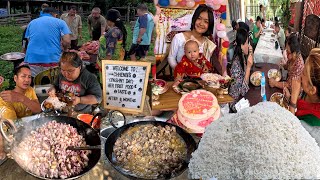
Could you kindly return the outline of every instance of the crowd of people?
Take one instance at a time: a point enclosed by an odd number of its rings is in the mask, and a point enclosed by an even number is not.
[[[269,87],[282,89],[285,96],[288,101],[289,107],[289,111],[299,117],[299,119],[307,121],[312,125],[320,125],[320,103],[319,96],[320,98],[319,89],[320,83],[319,79],[320,67],[320,48],[314,48],[310,53],[308,57],[304,60],[301,53],[300,41],[298,35],[289,29],[283,30],[279,23],[280,22],[275,22],[273,28],[275,34],[283,53],[283,58],[279,65],[289,72],[287,78],[282,81],[278,82],[274,78],[269,78]],[[231,111],[236,102],[248,92],[249,88],[248,83],[251,69],[253,62],[253,57],[254,49],[248,43],[248,39],[250,39],[250,35],[245,25],[239,23],[238,25],[234,25],[236,32],[235,48],[233,57],[230,64],[230,76],[235,79],[235,83],[229,88],[229,93],[236,101],[231,106]],[[253,47],[256,47],[263,28],[261,24],[261,18],[258,16],[252,30]]]
[[[37,98],[32,82],[34,77],[38,74],[46,70],[54,68],[59,68],[59,73],[48,92],[52,93],[56,92],[69,93],[73,95],[72,99],[75,111],[87,113],[91,113],[93,109],[92,105],[101,103],[102,97],[102,93],[101,86],[95,74],[88,71],[77,53],[71,50],[79,48],[78,44],[82,37],[82,19],[77,13],[77,6],[70,6],[67,12],[63,14],[58,18],[59,13],[56,9],[43,3],[39,17],[31,21],[26,28],[23,35],[23,49],[26,54],[24,62],[15,68],[14,73],[15,89],[10,91],[4,91],[0,93],[0,100],[1,114],[3,118],[13,120],[41,112],[40,104]],[[92,41],[96,40],[100,41],[99,53],[97,64],[103,59],[117,59],[116,54],[117,48],[120,47],[125,51],[127,42],[127,31],[119,11],[115,9],[109,9],[105,18],[101,13],[100,8],[94,6],[87,20],[89,33]],[[128,56],[131,60],[135,60],[145,57],[148,52],[151,41],[154,25],[152,14],[148,11],[148,7],[144,4],[140,4],[137,8],[137,13],[138,17],[133,32],[133,41]]]
[[[79,46],[79,42],[82,38],[82,21],[81,16],[77,14],[77,7],[73,5],[69,7],[67,12],[63,14],[58,19],[59,12],[54,8],[44,4],[39,17],[31,21],[26,28],[23,34],[23,49],[22,51],[26,53],[25,62],[29,64],[32,73],[32,77],[43,71],[57,66],[62,52],[67,51],[71,49],[78,50]],[[99,7],[94,7],[87,19],[89,35],[92,41],[99,41],[100,43],[98,59],[119,59],[119,54],[117,49],[122,48],[120,51],[125,53],[125,57],[133,61],[143,58],[148,54],[154,28],[153,15],[148,11],[148,7],[144,4],[139,4],[136,9],[138,17],[134,26],[132,44],[130,49],[126,50],[127,42],[127,31],[123,21],[121,19],[121,15],[119,11],[115,9],[109,9],[106,15],[106,18],[102,15]],[[46,31],[49,27],[50,31]]]
[[[17,86],[12,90],[7,90],[0,93],[0,113],[2,118],[12,121],[41,112],[41,107],[34,88],[32,88],[32,80],[36,75],[45,70],[52,68],[59,67],[60,71],[52,86],[48,91],[48,94],[54,94],[59,91],[64,94],[68,93],[72,93],[72,103],[75,111],[83,113],[92,113],[93,109],[93,105],[101,103],[102,99],[102,91],[101,86],[95,74],[88,71],[79,56],[76,52],[71,52],[70,49],[77,49],[79,41],[82,39],[82,19],[77,13],[76,6],[70,6],[67,13],[62,14],[59,19],[57,10],[44,4],[40,13],[40,17],[31,21],[23,32],[23,50],[26,54],[24,62],[14,69],[14,80]],[[114,9],[109,9],[105,19],[101,14],[100,8],[94,7],[88,19],[89,34],[92,40],[100,40],[100,46],[97,64],[103,59],[118,59],[116,52],[119,47],[125,51],[127,42],[127,32],[123,22],[121,20],[120,12]],[[133,33],[133,42],[128,57],[132,60],[145,57],[149,50],[154,24],[152,15],[150,14],[146,5],[140,4],[137,8],[137,15],[139,16],[136,22]],[[0,162],[5,156],[2,136],[0,135]]]
[[[60,74],[49,90],[50,93],[60,91],[64,93],[69,92],[74,93],[73,102],[76,111],[91,113],[93,104],[101,103],[102,97],[102,91],[98,79],[86,69],[77,53],[68,50],[78,48],[78,43],[82,38],[82,21],[76,10],[76,6],[70,6],[69,10],[58,19],[56,10],[51,7],[45,7],[41,13],[40,17],[30,22],[24,36],[27,42],[25,63],[16,68],[14,72],[15,89],[11,91],[4,91],[0,93],[0,106],[5,108],[1,117],[12,120],[40,112],[40,105],[34,91],[30,86],[32,78],[42,71],[54,67],[60,67]],[[316,48],[312,50],[306,60],[302,58],[298,36],[289,29],[283,30],[279,23],[275,22],[274,31],[284,55],[280,65],[288,70],[288,77],[284,81],[278,82],[271,78],[269,80],[269,85],[283,90],[286,97],[289,101],[289,110],[301,119],[320,126],[320,49]],[[202,73],[212,72],[223,67],[222,62],[218,62],[219,67],[215,67],[211,61],[216,61],[214,53],[217,46],[210,38],[214,31],[214,17],[212,8],[206,5],[198,5],[192,17],[190,30],[176,34],[172,40],[168,57],[169,66],[174,70],[175,82],[186,78],[199,79]],[[127,40],[127,31],[121,19],[120,12],[114,9],[109,9],[105,18],[101,14],[101,10],[97,7],[93,8],[87,21],[91,39],[100,42],[100,46],[97,63],[101,70],[101,59],[119,59],[120,54],[115,53],[123,51],[133,61],[145,57],[149,50],[154,26],[153,18],[146,5],[140,4],[137,8],[138,18],[133,29],[133,38],[131,48],[126,52]],[[230,106],[232,111],[236,111],[234,105],[250,90],[249,81],[251,70],[253,66],[253,55],[263,31],[265,25],[263,25],[264,20],[258,15],[252,29],[245,22],[232,22],[236,35],[234,49],[234,53],[225,72],[220,71],[222,75],[227,74],[236,81],[229,87],[229,93],[235,100]]]

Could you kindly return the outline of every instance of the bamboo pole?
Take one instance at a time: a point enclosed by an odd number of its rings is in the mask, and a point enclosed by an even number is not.
[[[12,14],[10,12],[11,8],[10,5],[10,1],[7,1],[7,7],[8,15]]]

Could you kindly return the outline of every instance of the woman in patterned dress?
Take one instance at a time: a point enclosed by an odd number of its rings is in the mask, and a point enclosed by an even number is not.
[[[97,69],[98,67],[100,73],[99,76],[101,77],[101,60],[119,60],[122,52],[124,54],[126,45],[127,33],[126,29],[123,23],[120,18],[120,16],[121,16],[119,11],[114,9],[110,9],[107,13],[107,27],[108,25],[107,32],[103,35],[105,36],[101,36],[99,40],[100,44],[98,57],[97,64]],[[101,78],[100,79],[101,82]]]
[[[184,54],[184,44],[189,40],[194,40],[198,42],[200,51],[206,59],[210,61],[212,55],[216,47],[216,46],[208,37],[212,35],[213,33],[214,22],[214,18],[212,8],[206,5],[199,5],[192,16],[191,31],[187,31],[179,33],[175,35],[171,42],[170,49],[168,57],[168,62],[172,69],[176,69],[175,68],[181,60]],[[221,67],[216,67],[219,68]]]
[[[240,97],[245,95],[248,92],[249,88],[248,82],[249,84],[250,71],[253,64],[253,60],[252,49],[251,45],[249,45],[248,40],[248,32],[244,29],[240,28],[237,32],[236,37],[236,46],[233,59],[232,59],[230,71],[230,76],[236,81],[230,86],[229,90],[229,94],[236,100],[231,104],[230,103],[230,107],[232,111],[236,112],[234,105],[239,101]]]
[[[269,85],[272,87],[276,87],[282,89],[284,89],[284,92],[290,92],[291,96],[289,100],[290,107],[289,110],[293,113],[295,112],[295,108],[301,89],[301,78],[303,71],[304,67],[304,63],[300,50],[300,44],[298,38],[295,34],[291,34],[288,39],[286,47],[286,49],[288,61],[286,65],[284,65],[284,68],[288,70],[288,77],[287,81],[278,82],[276,81],[272,78],[269,79]]]

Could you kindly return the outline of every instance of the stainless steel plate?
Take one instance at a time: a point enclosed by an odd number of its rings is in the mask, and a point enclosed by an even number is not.
[[[17,60],[22,59],[25,57],[25,54],[20,52],[9,52],[11,53],[7,53],[0,56],[0,59],[8,61],[13,61]]]

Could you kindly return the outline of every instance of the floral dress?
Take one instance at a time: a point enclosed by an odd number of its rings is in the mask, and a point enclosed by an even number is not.
[[[208,60],[201,54],[200,53],[200,57],[197,62],[193,62],[190,60],[184,55],[182,58],[182,59],[175,68],[174,71],[174,78],[182,78],[186,77],[195,78],[200,78],[201,74],[208,72],[211,72],[212,68],[212,66]]]
[[[118,59],[119,55],[119,50],[122,46],[122,43],[123,35],[121,31],[118,27],[113,27],[106,32],[104,36],[100,37],[99,42],[100,40],[99,55],[99,59],[105,59],[106,56],[112,56],[112,58],[110,58],[115,60]]]
[[[231,77],[232,78],[235,80],[234,83],[230,86],[229,91],[229,95],[231,95],[235,100],[235,104],[241,95],[242,96],[243,96],[248,92],[249,88],[248,82],[246,82],[245,77],[245,71],[243,70],[247,68],[246,67],[246,64],[244,68],[244,69],[241,67],[241,62],[240,64],[241,58],[240,60],[239,56],[235,56],[233,60],[230,71]]]
[[[101,70],[102,63],[101,65],[101,60],[105,60],[107,55],[109,56],[110,54],[112,60],[116,60],[119,59],[120,53],[120,48],[122,48],[122,43],[123,35],[121,31],[118,27],[112,27],[114,28],[110,28],[105,34],[105,35],[100,37],[99,42],[100,42],[99,51],[96,67],[99,71],[100,72],[99,74],[100,82],[102,82],[101,76],[102,68]]]
[[[292,85],[292,81],[295,80],[300,80],[301,78],[304,67],[304,62],[302,57],[301,54],[299,54],[296,60],[292,62],[292,61],[289,60],[287,63],[288,69],[288,80],[286,85],[291,92]]]

